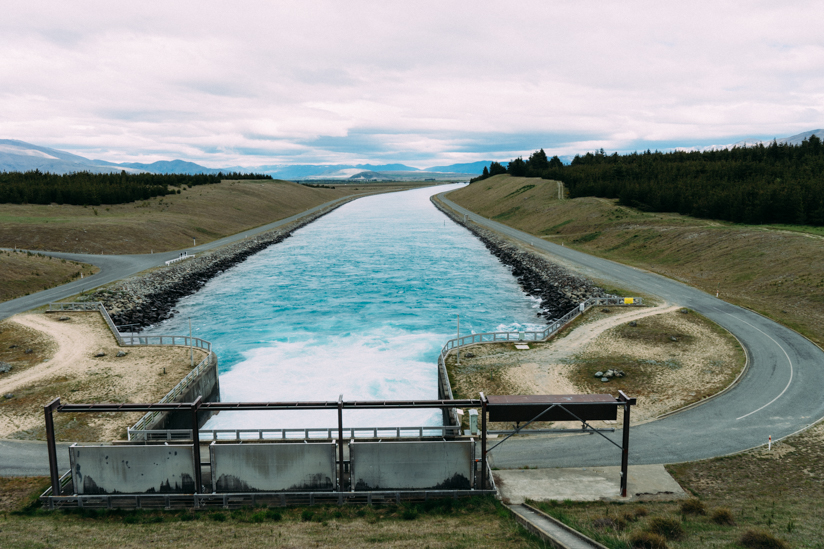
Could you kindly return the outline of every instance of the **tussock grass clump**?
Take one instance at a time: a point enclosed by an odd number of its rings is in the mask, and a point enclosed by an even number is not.
[[[680,506],[681,513],[685,515],[706,515],[706,508],[704,504],[698,498],[692,498],[682,502]]]
[[[740,544],[751,549],[789,549],[789,545],[781,539],[775,537],[769,532],[762,530],[746,530],[739,540]]]
[[[730,509],[726,508],[716,508],[712,513],[711,520],[717,524],[724,525],[734,525],[735,522],[733,514]]]
[[[621,514],[621,519],[625,521],[627,523],[632,523],[637,521],[638,520],[638,516],[634,513],[629,511],[625,511],[625,512]]]
[[[681,539],[685,536],[685,532],[680,522],[674,518],[664,517],[654,517],[649,520],[646,529],[647,531],[662,536],[668,540],[677,540]]]
[[[661,535],[645,531],[635,531],[630,536],[630,542],[632,547],[642,549],[667,549],[666,539]]]
[[[620,517],[613,518],[607,517],[599,518],[593,521],[593,527],[600,529],[612,529],[616,531],[621,531],[626,528],[627,522],[626,520]]]
[[[636,519],[647,516],[648,514],[648,510],[644,507],[638,507],[634,512]]]

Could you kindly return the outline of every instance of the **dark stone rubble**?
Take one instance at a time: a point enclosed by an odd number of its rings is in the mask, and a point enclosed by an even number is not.
[[[472,222],[464,223],[460,217],[433,198],[433,203],[456,223],[464,227],[474,234],[502,263],[510,268],[524,292],[529,295],[541,299],[539,316],[549,319],[559,318],[576,307],[583,301],[592,297],[604,297],[607,293],[591,281],[559,265],[525,250],[499,235]]]

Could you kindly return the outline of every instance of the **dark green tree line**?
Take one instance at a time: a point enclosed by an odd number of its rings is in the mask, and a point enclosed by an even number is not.
[[[568,167],[555,157],[547,161],[543,150],[534,153],[528,160],[516,159],[509,164],[508,173],[514,176],[530,176],[563,181],[572,197],[594,196],[619,199],[621,204],[648,211],[674,212],[697,217],[752,224],[774,223],[824,225],[824,146],[818,137],[813,136],[798,145],[777,144],[709,151],[640,152],[625,155],[607,154],[602,150],[575,157]]]
[[[127,203],[180,192],[179,187],[213,184],[225,179],[272,179],[269,175],[229,173],[187,175],[183,174],[121,173],[102,174],[83,172],[64,174],[44,173],[37,170],[26,172],[0,172],[0,203],[33,204],[109,205]]]

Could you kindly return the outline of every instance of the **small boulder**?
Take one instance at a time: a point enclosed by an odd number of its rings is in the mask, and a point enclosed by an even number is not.
[[[70,317],[66,316],[62,316],[58,318],[58,321],[70,321]]]
[[[678,340],[679,339],[675,336],[670,336],[671,341],[677,342]]]
[[[8,363],[4,362],[0,362],[0,373],[7,373],[12,370],[12,365]]]
[[[603,382],[608,382],[609,380],[610,379],[606,377],[602,377],[601,380]]]
[[[8,393],[4,395],[5,400],[6,399],[10,399],[14,398],[15,395],[12,393]]]
[[[599,378],[604,376],[604,372],[600,371],[599,371],[595,373],[594,377]]]
[[[631,327],[637,327],[637,322],[635,321],[631,321],[627,324]]]
[[[93,355],[95,357],[102,357],[106,356],[106,353],[104,351],[100,350]]]
[[[118,351],[116,355],[116,357],[123,357],[127,355],[128,353],[124,351]]]
[[[13,344],[9,346],[9,349],[14,349],[18,347],[18,345],[14,344]]]
[[[27,348],[24,352],[24,354],[31,354],[33,353],[33,349],[29,348]]]
[[[679,312],[683,314],[688,314],[689,312],[689,310],[685,308],[681,308]]]
[[[465,358],[474,358],[476,355],[470,352],[465,352],[464,355]]]

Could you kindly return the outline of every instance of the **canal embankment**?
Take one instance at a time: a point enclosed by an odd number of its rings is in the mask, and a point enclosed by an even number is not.
[[[171,318],[177,312],[174,308],[179,300],[200,290],[208,281],[259,252],[290,237],[294,232],[336,209],[343,204],[339,204],[301,219],[285,227],[260,234],[206,253],[188,258],[157,269],[128,278],[80,297],[77,301],[94,301],[103,303],[117,326],[124,327],[128,331],[137,331]]]
[[[540,315],[548,320],[561,317],[580,303],[592,297],[606,297],[606,292],[591,281],[584,277],[574,273],[562,266],[530,252],[490,230],[464,219],[442,204],[434,195],[431,199],[436,207],[456,223],[466,228],[484,244],[491,254],[498,258],[500,262],[510,268],[512,273],[525,293],[540,300]]]

